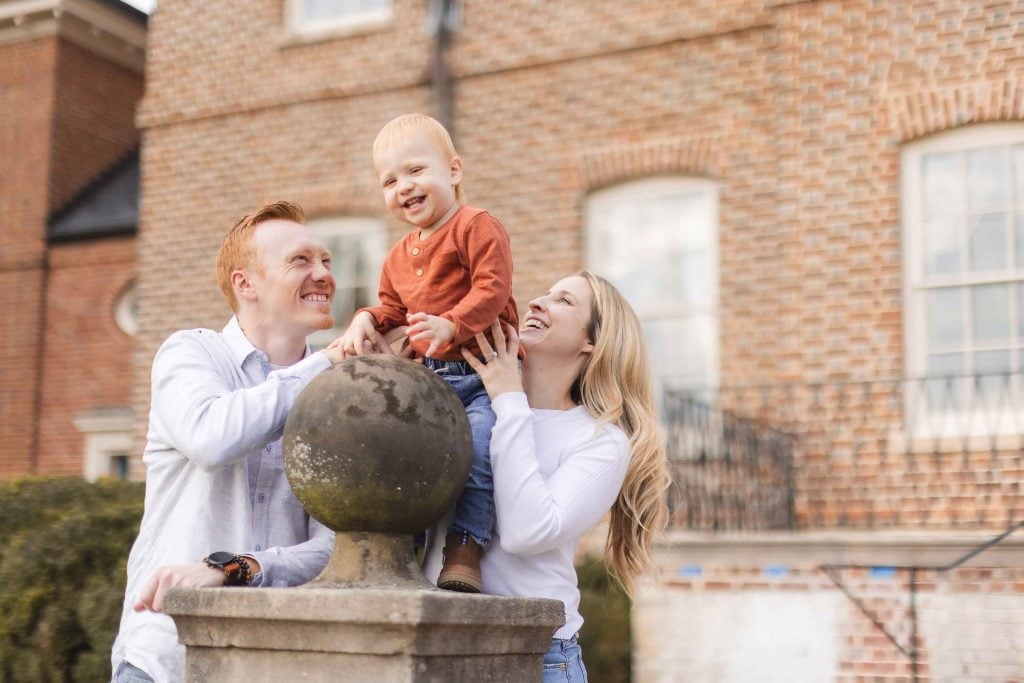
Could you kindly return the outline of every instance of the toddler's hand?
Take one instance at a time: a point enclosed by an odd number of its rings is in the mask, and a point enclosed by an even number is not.
[[[329,349],[340,349],[341,355],[341,360],[355,356],[365,355],[376,352],[387,352],[384,348],[390,349],[376,330],[374,326],[374,319],[369,313],[361,312],[355,316],[344,334],[328,346]]]
[[[412,313],[407,316],[409,341],[416,341],[422,339],[430,340],[430,345],[425,355],[430,358],[443,345],[453,340],[455,333],[455,324],[443,317],[421,313]]]

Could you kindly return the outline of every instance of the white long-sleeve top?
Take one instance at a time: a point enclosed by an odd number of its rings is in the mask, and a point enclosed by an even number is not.
[[[602,519],[617,499],[631,458],[627,435],[614,425],[597,426],[597,420],[582,406],[566,411],[531,409],[523,392],[500,394],[491,404],[498,418],[491,438],[491,457],[497,518],[495,535],[481,562],[484,593],[512,596],[559,599],[565,606],[566,624],[555,633],[555,638],[570,638],[582,626],[574,556],[579,539]],[[435,582],[440,569],[440,554],[446,522],[442,521],[441,532],[432,534],[425,572]]]
[[[331,363],[323,353],[307,353],[304,359],[289,367],[273,370],[264,353],[251,344],[233,317],[221,333],[199,329],[175,333],[162,345],[154,360],[152,372],[152,402],[144,461],[147,467],[145,510],[139,535],[129,555],[127,588],[120,629],[111,654],[114,670],[123,658],[147,672],[158,683],[182,680],[185,649],[179,644],[173,619],[163,613],[132,611],[138,592],[159,566],[196,563],[215,550],[251,554],[260,562],[262,575],[253,585],[286,586],[308,582],[324,568],[333,548],[333,533],[308,515],[291,490],[283,470],[281,439],[286,415],[301,390]]]

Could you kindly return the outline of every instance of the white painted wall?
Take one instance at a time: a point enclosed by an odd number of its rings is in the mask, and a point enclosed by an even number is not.
[[[637,601],[634,613],[634,643],[633,678],[638,683],[804,683],[815,683],[834,680],[838,672],[839,652],[839,622],[848,606],[845,598],[836,592],[822,593],[742,591],[689,592],[669,589],[647,588]]]
[[[920,629],[928,649],[928,662],[933,680],[947,682],[1008,681],[1024,679],[1024,594],[935,593],[920,595],[918,608]]]

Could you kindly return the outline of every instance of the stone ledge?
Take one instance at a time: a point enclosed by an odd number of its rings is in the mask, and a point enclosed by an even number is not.
[[[174,589],[168,592],[166,612],[175,618],[181,642],[191,646],[386,654],[453,655],[523,652],[543,653],[548,649],[553,632],[564,623],[564,607],[559,601],[484,595],[471,595],[435,590],[336,589],[299,587],[286,589]]]
[[[255,683],[285,680],[326,681],[343,680],[436,683],[460,680],[485,680],[497,683],[517,683],[540,678],[543,653],[548,650],[554,631],[564,623],[564,607],[560,601],[452,593],[438,590],[337,589],[300,587],[283,589],[173,589],[168,592],[166,610],[175,620],[180,641],[186,646],[186,682],[195,683],[218,680],[244,680]]]
[[[946,566],[999,535],[1001,531],[853,530],[816,530],[787,532],[733,532],[717,534],[710,533],[675,531],[665,533],[655,541],[655,556],[660,561],[698,565],[761,566],[767,564],[787,564],[812,567],[824,564],[886,566]],[[1024,530],[1019,530],[968,561],[962,566],[971,567],[1024,567]]]

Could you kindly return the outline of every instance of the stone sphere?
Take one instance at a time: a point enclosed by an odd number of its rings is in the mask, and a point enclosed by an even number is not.
[[[452,507],[467,480],[472,456],[472,444],[468,419],[460,400],[445,382],[421,364],[396,356],[374,355],[351,358],[316,377],[299,395],[286,421],[283,442],[285,472],[296,496],[311,515],[336,532],[417,533],[431,526]]]

